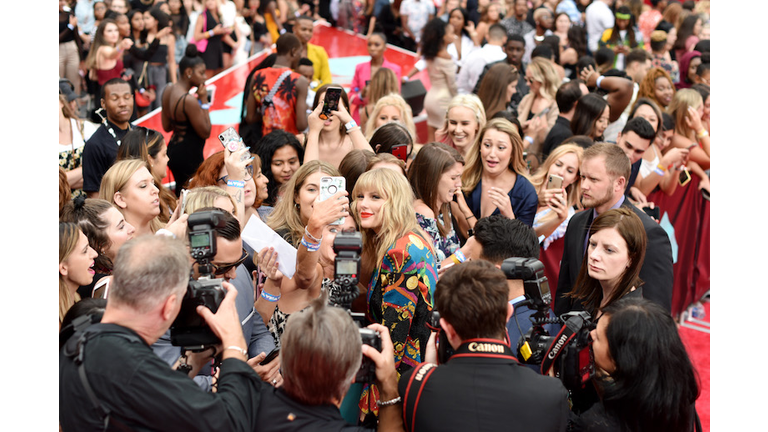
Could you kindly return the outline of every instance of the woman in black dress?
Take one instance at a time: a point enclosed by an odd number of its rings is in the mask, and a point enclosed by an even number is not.
[[[206,69],[206,80],[219,73],[223,68],[223,43],[222,39],[223,35],[229,34],[232,30],[221,26],[221,17],[218,11],[218,4],[217,0],[204,0],[205,9],[198,17],[195,25],[194,40],[202,43],[207,46],[203,49],[201,45],[198,48],[200,55],[204,61]]]
[[[186,47],[185,55],[179,63],[180,76],[177,83],[169,85],[163,93],[161,117],[163,128],[166,132],[173,132],[169,142],[167,152],[169,159],[168,165],[176,183],[176,196],[178,196],[188,180],[195,172],[204,159],[203,150],[206,139],[210,136],[211,124],[209,113],[209,102],[205,86],[206,74],[206,66],[195,45],[191,44]],[[197,87],[196,95],[189,95],[189,89]]]

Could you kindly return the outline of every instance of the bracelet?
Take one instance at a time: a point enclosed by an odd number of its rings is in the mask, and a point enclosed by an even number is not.
[[[70,23],[66,25],[68,26],[67,27],[72,31],[74,31],[74,26]]]
[[[709,133],[704,129],[700,130],[702,131],[697,132],[697,138],[701,139],[709,135]]]
[[[654,172],[660,176],[664,177],[663,176],[665,175],[665,171],[657,167],[658,168],[655,168]]]
[[[462,263],[466,261],[466,257],[460,249],[457,249],[450,257],[452,261],[456,264],[458,264]]]
[[[305,227],[305,236],[314,243],[320,243],[322,239],[322,235],[319,239],[315,237],[310,233],[309,232],[306,226]]]
[[[347,132],[348,134],[357,130],[361,130],[361,127],[360,126],[356,126],[352,128],[347,130]]]
[[[468,221],[473,218],[475,218],[475,216],[473,213],[471,216],[467,217],[464,218]]]
[[[262,290],[260,296],[261,294],[261,297],[270,302],[276,302],[280,300],[281,296],[280,294],[276,296],[268,293],[264,290]]]
[[[533,138],[529,136],[525,136],[524,139],[526,141],[530,143],[531,145],[534,144],[534,138]]]
[[[212,29],[207,32],[209,34],[209,38],[211,38],[215,36],[215,33],[213,29]]]
[[[210,103],[206,103],[208,104],[200,104],[201,108],[204,110],[209,110],[210,108]]]
[[[237,351],[245,357],[248,358],[248,352],[244,349],[240,347],[236,346],[229,346],[224,349],[225,350],[233,350]]]
[[[308,242],[306,238],[304,237],[303,236],[300,244],[306,247],[306,249],[310,252],[315,252],[320,249],[320,244],[322,243],[312,243]]]
[[[279,32],[281,35],[286,33],[286,29],[284,28],[279,31]]]
[[[227,186],[239,188],[244,188],[245,184],[245,181],[232,180],[228,180],[227,182]]]
[[[598,77],[596,81],[596,86],[597,88],[601,88],[600,85],[602,81],[605,77],[602,75]]]
[[[345,124],[345,127],[347,131],[348,132],[355,127],[359,126],[358,125],[355,121],[354,119]]]
[[[377,405],[380,407],[389,406],[397,404],[402,402],[402,399],[399,395],[398,397],[387,401],[377,401]]]

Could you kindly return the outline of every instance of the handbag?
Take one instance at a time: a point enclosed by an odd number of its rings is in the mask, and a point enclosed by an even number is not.
[[[144,62],[142,72],[140,76],[137,81],[137,88],[134,92],[134,96],[136,105],[141,108],[147,108],[151,103],[150,99],[144,92],[140,92],[146,88],[144,81],[146,80],[146,74],[148,62]]]
[[[194,36],[190,39],[189,43],[193,43],[197,48],[200,53],[204,52],[207,48],[208,43],[208,39],[196,40],[195,41]],[[204,9],[204,11],[200,13],[203,15],[203,29],[207,28],[207,13]]]

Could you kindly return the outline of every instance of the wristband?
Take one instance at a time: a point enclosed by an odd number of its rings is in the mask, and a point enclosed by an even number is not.
[[[348,132],[355,127],[359,126],[358,125],[355,121],[354,119],[349,122],[345,124],[345,128],[347,131]]]
[[[207,32],[209,34],[209,38],[211,38],[215,36],[215,33],[213,29],[212,29]]]
[[[657,167],[658,168],[655,168],[654,172],[660,176],[664,177],[663,176],[665,175],[665,171]]]
[[[260,296],[261,294],[261,297],[270,302],[277,302],[281,298],[281,294],[276,296],[268,293],[264,290],[262,290]]]
[[[452,261],[456,264],[458,264],[462,263],[466,261],[466,257],[460,249],[457,249],[450,257]]]
[[[281,35],[286,33],[286,29],[284,28],[279,31],[279,32]]]
[[[389,406],[402,402],[402,399],[399,395],[398,397],[387,401],[377,401],[377,405],[380,407]]]
[[[602,81],[605,77],[602,75],[598,77],[596,81],[596,86],[597,88],[601,88],[601,86],[600,86]]]
[[[74,26],[70,23],[71,24],[67,24],[67,27],[72,31],[74,31]]]
[[[534,144],[534,138],[533,138],[529,136],[525,136],[524,139],[526,141],[530,143],[531,145]]]
[[[306,237],[302,237],[301,243],[300,244],[304,246],[309,252],[316,252],[320,247],[321,242],[315,243],[311,243],[307,241]]]
[[[229,346],[224,349],[225,350],[234,350],[238,352],[244,356],[244,357],[248,358],[248,354],[246,350],[237,346]]]
[[[239,188],[244,188],[245,184],[245,181],[232,180],[228,180],[227,182],[227,186]]]
[[[701,139],[709,135],[709,133],[704,129],[700,130],[702,131],[697,132],[697,138]]]
[[[360,126],[356,126],[352,128],[347,130],[347,132],[348,134],[357,130],[361,130]]]

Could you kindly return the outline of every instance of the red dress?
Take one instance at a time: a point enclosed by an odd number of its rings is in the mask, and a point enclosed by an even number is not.
[[[112,69],[104,70],[100,69],[96,69],[96,73],[97,79],[99,86],[103,86],[108,80],[115,78],[120,78],[123,71],[124,67],[122,59],[118,57],[115,65]]]

